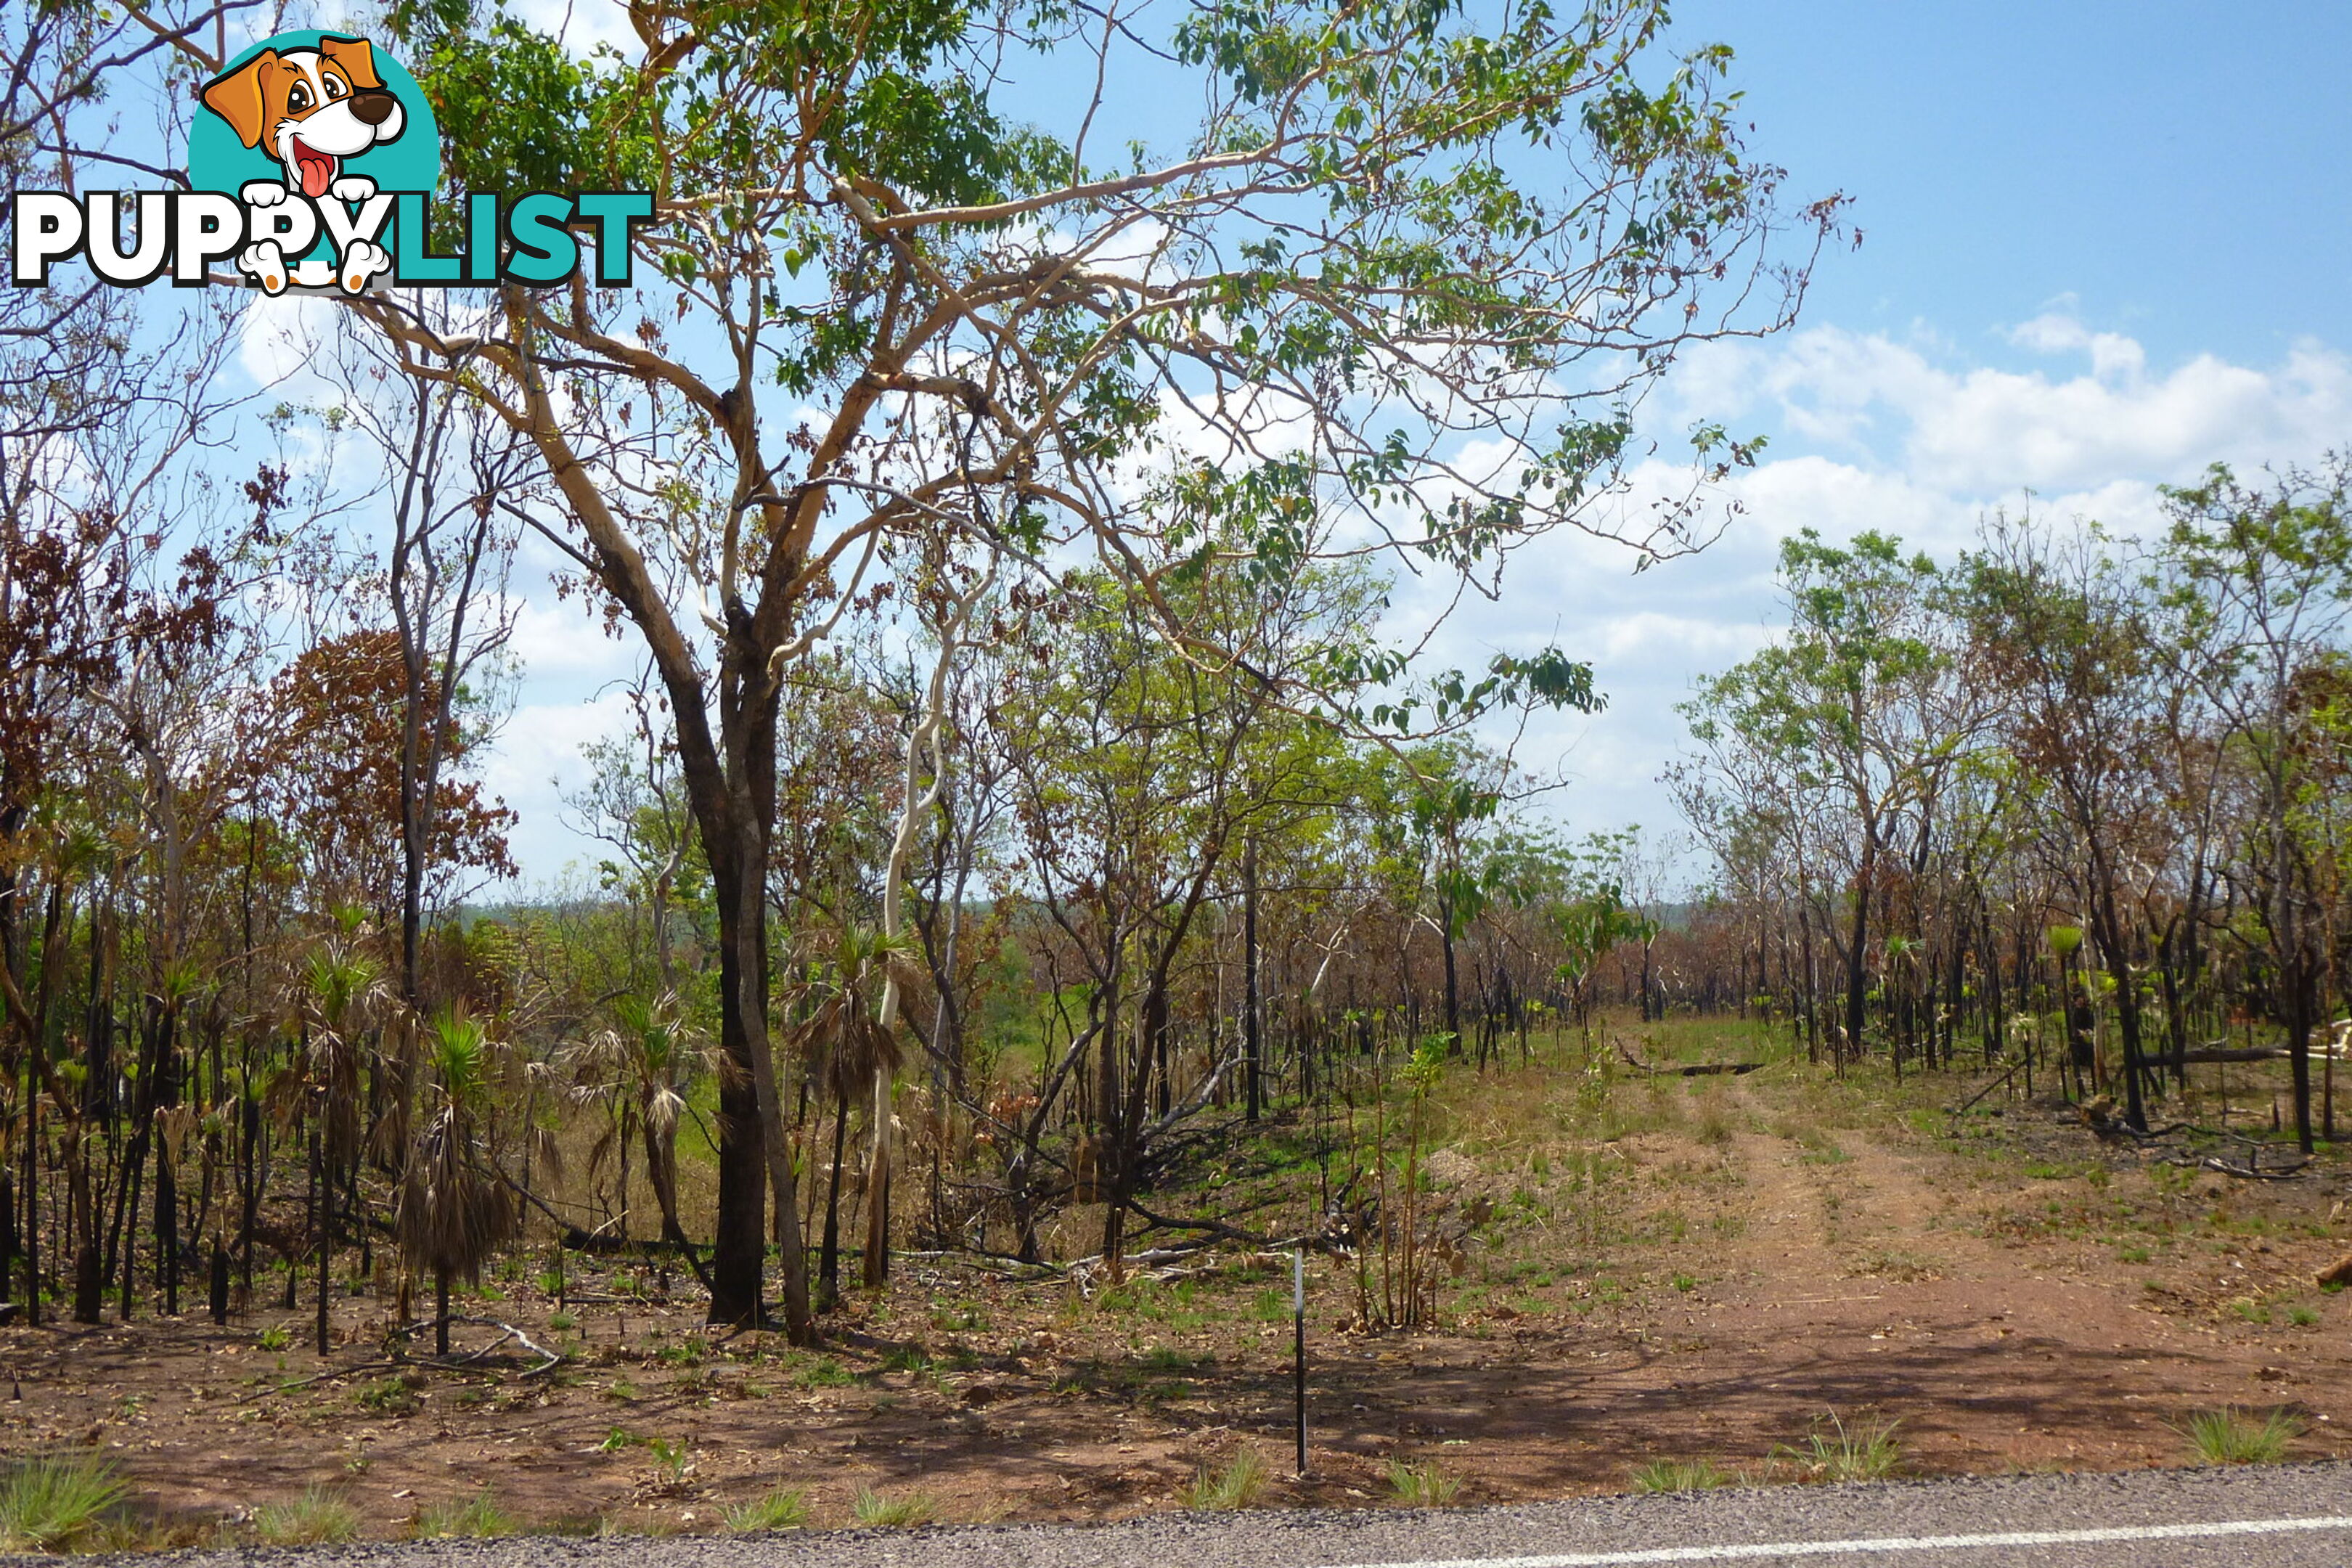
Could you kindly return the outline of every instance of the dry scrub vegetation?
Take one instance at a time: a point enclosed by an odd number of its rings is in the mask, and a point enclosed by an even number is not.
[[[6,1332],[0,1348],[23,1398],[0,1403],[0,1442],[10,1455],[88,1456],[90,1484],[116,1488],[78,1527],[10,1536],[32,1547],[594,1531],[665,1532],[1114,1516],[1178,1507],[1441,1505],[1570,1493],[2017,1468],[2223,1462],[2337,1454],[2352,1383],[2340,1296],[2314,1280],[2343,1250],[2345,1173],[2330,1155],[2290,1181],[2244,1181],[2194,1167],[2183,1141],[2102,1140],[2074,1109],[1992,1095],[1954,1117],[1975,1078],[1894,1080],[1871,1064],[1832,1079],[1748,1025],[1624,1022],[1588,1062],[1574,1038],[1538,1043],[1527,1065],[1440,1065],[1426,1086],[1420,1181],[1432,1309],[1417,1331],[1368,1325],[1383,1258],[1326,1249],[1309,1262],[1312,1474],[1289,1474],[1289,1259],[1230,1243],[1133,1268],[1119,1285],[1062,1269],[907,1257],[886,1290],[848,1293],[822,1349],[710,1329],[680,1278],[637,1260],[569,1265],[562,1306],[527,1247],[453,1304],[461,1319],[505,1321],[561,1358],[551,1366],[478,1321],[457,1325],[451,1364],[385,1363],[390,1305],[357,1279],[336,1292],[332,1353],[307,1349],[308,1314]],[[1171,1205],[1216,1199],[1278,1228],[1308,1229],[1331,1182],[1310,1126],[1281,1124],[1202,1163]],[[1624,1055],[1655,1067],[1739,1058],[1767,1064],[1747,1076],[1643,1074]]]

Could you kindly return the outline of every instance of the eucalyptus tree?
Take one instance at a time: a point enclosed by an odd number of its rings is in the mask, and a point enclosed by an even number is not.
[[[2132,1126],[2145,1130],[2146,1051],[2139,989],[2133,963],[2141,934],[2127,896],[2133,862],[2150,868],[2163,861],[2142,843],[2151,827],[2153,773],[2147,760],[2160,752],[2168,699],[2149,596],[2142,583],[2105,552],[2095,530],[2057,536],[2028,519],[1996,518],[1956,574],[1955,608],[1966,626],[1972,676],[1996,695],[2001,740],[2032,776],[2043,782],[2068,831],[2065,859],[2078,861],[2087,924],[2112,983],[2122,1045],[2126,1114]]]
[[[1591,1017],[1601,963],[1624,942],[1636,941],[1647,945],[1654,940],[1659,924],[1627,901],[1621,869],[1629,847],[1624,835],[1601,834],[1590,836],[1561,896],[1547,903],[1547,916],[1565,955],[1556,973],[1567,988],[1570,1009],[1580,1033],[1588,1059],[1591,1050]],[[1647,1008],[1648,974],[1645,955],[1643,1007]]]
[[[401,680],[397,744],[400,989],[410,1008],[422,1009],[418,967],[431,874],[457,847],[436,837],[442,784],[468,751],[486,747],[504,715],[498,689],[518,605],[506,593],[513,552],[529,452],[513,431],[489,419],[454,384],[405,376],[377,333],[347,332],[341,414],[366,432],[383,463],[383,500],[389,525],[380,591],[397,638]],[[445,300],[436,314],[446,323],[450,309]]]
[[[683,984],[677,957],[677,919],[703,902],[707,881],[668,741],[668,725],[657,718],[658,694],[648,691],[643,675],[625,691],[631,713],[630,731],[584,743],[581,753],[591,768],[589,780],[562,797],[575,829],[611,850],[595,862],[600,888],[618,894],[633,916],[631,937],[641,937],[651,951],[650,973],[637,973],[645,951],[633,942],[626,986],[676,995]]]
[[[1102,1253],[1117,1268],[1153,1139],[1199,1110],[1232,1062],[1213,1061],[1202,1079],[1179,1085],[1172,1062],[1173,1006],[1182,964],[1253,830],[1287,816],[1327,754],[1329,725],[1291,712],[1278,698],[1297,668],[1362,645],[1374,596],[1360,570],[1316,569],[1274,584],[1228,563],[1171,581],[1158,592],[1176,603],[1192,635],[1237,650],[1222,668],[1205,668],[1171,651],[1160,635],[1149,590],[1101,573],[1065,579],[1074,592],[1051,632],[1068,657],[1038,664],[1009,661],[998,715],[1019,735],[1012,779],[1032,895],[1052,933],[1049,964],[1067,954],[1087,1017],[1044,1078],[1023,1143],[1028,1152],[1064,1091],[1077,1089],[1106,1210]]]
[[[893,952],[904,949],[904,895],[916,841],[944,798],[949,776],[948,689],[962,652],[975,639],[974,614],[990,594],[1001,562],[991,551],[982,566],[963,577],[950,576],[944,549],[937,551],[929,572],[913,576],[910,598],[933,645],[931,669],[908,716],[898,816],[883,873],[881,937]],[[863,1258],[863,1282],[869,1289],[882,1286],[888,1272],[895,1061],[877,1061],[871,1081],[871,1135],[867,1185],[867,1232]],[[897,1030],[905,986],[902,964],[887,967],[876,1026],[887,1035]]]
[[[1727,672],[1699,679],[1696,697],[1680,708],[1699,744],[1728,774],[1759,773],[1811,809],[1833,815],[1851,868],[1845,932],[1837,941],[1845,967],[1844,1051],[1862,1049],[1865,1020],[1871,907],[1881,894],[1885,860],[1907,825],[1924,845],[1922,810],[1955,752],[1958,738],[1930,697],[1949,664],[1929,625],[1937,568],[1924,554],[1906,554],[1895,538],[1866,531],[1843,548],[1827,544],[1810,527],[1782,543],[1779,577],[1791,623],[1784,637]]]
[[[2352,460],[2333,455],[2315,469],[2285,468],[2252,486],[2218,464],[2201,484],[2164,492],[2171,525],[2162,543],[2159,567],[2185,653],[2181,670],[2210,704],[2226,732],[2226,747],[2251,784],[2252,815],[2238,874],[2258,921],[2277,1012],[2288,1033],[2298,1142],[2305,1152],[2313,1149],[2309,1037],[2320,1011],[2319,984],[2328,959],[2320,942],[2327,927],[2317,902],[2333,879],[2320,873],[2299,813],[2304,795],[2326,774],[2317,764],[2333,745],[2310,688],[2313,673],[2328,664],[2352,605]]]
[[[1784,208],[1778,171],[1745,154],[1720,47],[1670,54],[1662,0],[1598,0],[1573,12],[1327,0],[1210,4],[1157,18],[1058,4],[987,10],[947,0],[876,0],[817,10],[798,0],[631,0],[632,47],[584,60],[510,16],[452,0],[400,0],[393,16],[443,123],[467,128],[448,153],[454,190],[652,188],[658,217],[637,239],[663,280],[631,300],[581,278],[570,290],[508,294],[479,331],[437,332],[396,298],[354,305],[399,343],[413,374],[457,379],[537,448],[563,522],[546,531],[646,640],[677,721],[679,758],[719,902],[728,1086],[713,1317],[747,1322],[760,1310],[761,1157],[780,1197],[794,1187],[770,1040],[763,880],[772,816],[774,731],[787,670],[873,582],[884,540],[936,531],[1041,551],[1056,537],[1091,549],[1138,583],[1178,647],[1197,641],[1160,597],[1166,574],[1203,550],[1236,551],[1274,574],[1330,552],[1398,548],[1426,567],[1490,584],[1510,546],[1559,524],[1587,524],[1638,443],[1631,411],[1686,342],[1787,322],[1837,205]],[[1685,496],[1632,541],[1651,560],[1696,543],[1701,510]],[[802,1248],[785,1201],[783,1301],[791,1332],[810,1334]],[[1183,104],[1187,128],[1158,148],[1122,113]],[[1747,449],[1710,424],[1696,434],[1700,470],[1738,461]],[[1029,124],[1052,80],[1074,86],[1059,133]],[[1215,542],[1185,509],[1236,529]],[[1178,504],[1139,510],[1139,486]]]

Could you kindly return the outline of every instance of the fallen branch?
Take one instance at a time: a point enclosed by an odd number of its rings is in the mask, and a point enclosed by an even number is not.
[[[467,1315],[452,1315],[446,1321],[449,1323],[492,1327],[501,1331],[501,1336],[480,1350],[460,1356],[446,1358],[408,1358],[407,1363],[446,1370],[466,1370],[492,1354],[511,1339],[541,1359],[541,1363],[521,1373],[525,1378],[539,1376],[562,1362],[565,1357],[533,1342],[521,1329],[501,1321]],[[422,1322],[397,1329],[394,1337],[404,1339],[431,1324]]]
[[[282,1394],[326,1381],[337,1380],[378,1371],[394,1370],[409,1363],[400,1359],[383,1359],[330,1370],[300,1378],[289,1380],[244,1396],[238,1403],[249,1403],[253,1400]]]
[[[2234,1165],[2217,1156],[2205,1156],[2195,1160],[2175,1159],[2166,1162],[2182,1168],[2209,1170],[2240,1179],[2271,1181],[2296,1178],[2311,1162],[2307,1157],[2292,1164],[2271,1168],[2263,1168],[2251,1164],[2244,1166]]]
[[[1687,1078],[1723,1074],[1742,1075],[1758,1070],[1766,1064],[1759,1061],[1693,1064],[1662,1068],[1652,1066],[1638,1060],[1622,1040],[1617,1043],[1618,1052],[1626,1064],[1638,1071],[1653,1076],[1676,1076]]]
[[[322,1382],[343,1379],[375,1372],[416,1368],[454,1373],[470,1373],[480,1369],[478,1364],[512,1340],[542,1360],[520,1373],[524,1379],[541,1376],[565,1360],[562,1352],[552,1352],[532,1341],[522,1330],[500,1321],[471,1316],[452,1316],[447,1321],[498,1328],[503,1332],[481,1350],[452,1357],[398,1355],[356,1363],[280,1383],[246,1396],[240,1403],[286,1393]],[[403,1339],[431,1325],[421,1321],[394,1331],[394,1339]]]
[[[2184,1064],[2210,1064],[2286,1059],[2293,1054],[2286,1046],[2230,1047],[2216,1042],[2205,1046],[2188,1049],[2175,1058],[2165,1058],[2150,1064],[2159,1066],[2175,1059]],[[2315,1060],[2344,1060],[2348,1058],[2342,1050],[2315,1045],[2309,1049],[2308,1056]]]
[[[1966,1101],[1957,1108],[1948,1108],[1948,1114],[1955,1118],[1966,1113],[1994,1089],[2011,1082],[2026,1064],[2021,1058],[2007,1070],[1987,1083]]]

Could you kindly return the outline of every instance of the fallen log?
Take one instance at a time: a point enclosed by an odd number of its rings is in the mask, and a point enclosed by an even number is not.
[[[568,1224],[562,1234],[562,1246],[568,1250],[603,1256],[635,1254],[680,1256],[688,1250],[667,1239],[653,1237],[626,1239],[599,1231],[593,1232]]]
[[[1653,1076],[1678,1076],[1687,1078],[1724,1074],[1743,1075],[1759,1069],[1766,1064],[1760,1061],[1690,1064],[1660,1068],[1642,1062],[1620,1041],[1618,1045],[1618,1053],[1627,1065],[1638,1071]]]
[[[2241,1167],[2217,1156],[2206,1156],[2199,1159],[2173,1158],[2165,1163],[2185,1169],[2204,1169],[2240,1179],[2270,1181],[2296,1179],[2311,1162],[2307,1159],[2290,1164],[2266,1168],[2252,1163]]]
[[[2245,1062],[2286,1059],[2292,1055],[2289,1047],[2283,1046],[2250,1047],[2227,1047],[2216,1044],[2187,1049],[2177,1059],[2187,1065]],[[2308,1054],[2315,1060],[2352,1060],[2344,1052],[2326,1047],[2315,1046]],[[2160,1066],[2174,1059],[2168,1055],[2151,1059],[2150,1065]]]

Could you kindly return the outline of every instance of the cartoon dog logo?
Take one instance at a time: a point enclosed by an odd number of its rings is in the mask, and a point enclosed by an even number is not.
[[[345,161],[400,138],[408,120],[398,99],[384,87],[371,45],[363,38],[326,36],[313,48],[268,49],[204,87],[201,100],[233,129],[245,148],[263,150],[284,169],[281,182],[248,182],[238,194],[249,206],[269,208],[298,194],[312,201],[363,202],[375,194],[375,182],[363,175],[342,173]],[[366,287],[369,276],[391,268],[391,257],[373,241],[359,240],[346,247],[337,265],[313,260],[289,266],[277,242],[264,239],[240,251],[237,266],[274,295],[290,281],[308,288],[338,282],[354,294]]]

